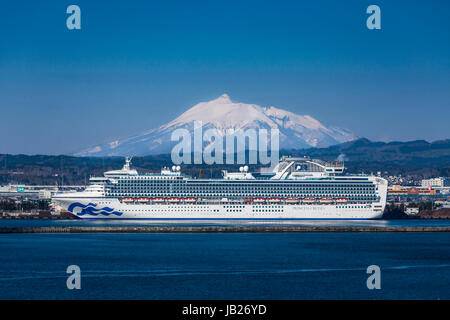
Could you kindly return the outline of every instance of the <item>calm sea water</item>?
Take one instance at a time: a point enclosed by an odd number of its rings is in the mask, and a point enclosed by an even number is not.
[[[324,233],[240,234],[0,234],[0,299],[6,299],[450,299],[450,233]],[[366,286],[366,267],[374,264],[381,267],[381,290],[368,290]],[[74,264],[81,268],[81,290],[67,290],[66,285],[66,267]],[[45,221],[51,224],[71,223],[78,224],[83,222]],[[23,224],[44,222],[22,221]],[[369,223],[386,223],[381,220]],[[8,224],[21,222],[7,221]]]
[[[399,220],[299,220],[283,221],[269,220],[257,221],[235,220],[166,220],[117,220],[91,219],[85,220],[77,219],[75,220],[0,220],[0,227],[21,227],[68,226],[139,226],[160,226],[164,225],[179,226],[273,226],[285,225],[292,226],[351,226],[355,227],[362,226],[390,227],[401,226],[450,226],[450,219],[445,220],[421,219]]]

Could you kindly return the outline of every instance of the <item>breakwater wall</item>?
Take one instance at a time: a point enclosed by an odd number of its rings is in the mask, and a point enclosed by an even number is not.
[[[236,226],[153,226],[131,227],[85,227],[81,226],[65,227],[60,227],[53,226],[49,227],[0,227],[0,233],[93,233],[278,233],[301,232],[352,232],[356,233],[361,232],[450,232],[450,226],[431,226],[391,227],[351,227],[319,226],[315,227],[295,226],[276,226],[258,227]]]

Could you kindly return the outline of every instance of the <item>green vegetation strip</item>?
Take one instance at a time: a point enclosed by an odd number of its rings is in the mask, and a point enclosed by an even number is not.
[[[144,226],[142,227],[0,227],[0,233],[270,233],[293,232],[450,232],[450,226],[446,226],[432,227],[428,226],[400,227],[314,227],[292,226],[270,226],[266,227],[226,226],[206,226],[208,227],[198,226]]]

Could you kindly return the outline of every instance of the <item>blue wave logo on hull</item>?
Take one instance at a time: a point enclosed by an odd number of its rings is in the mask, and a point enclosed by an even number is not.
[[[93,203],[90,203],[87,205],[77,202],[71,204],[68,208],[69,212],[73,213],[74,209],[79,208],[83,209],[78,213],[75,213],[80,216],[85,215],[89,215],[96,216],[101,215],[106,216],[113,215],[120,216],[124,213],[116,211],[115,212],[113,208],[106,207],[100,208],[96,208],[97,205]]]

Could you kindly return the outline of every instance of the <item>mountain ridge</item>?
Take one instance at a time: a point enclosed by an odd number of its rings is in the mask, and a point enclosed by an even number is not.
[[[314,148],[298,150],[284,150],[284,152],[290,152],[295,155],[307,155],[313,157],[325,158],[323,160],[331,160],[340,156],[344,156],[348,161],[359,162],[363,161],[380,162],[404,162],[409,165],[415,163],[419,163],[423,164],[432,162],[441,166],[447,167],[450,166],[450,139],[437,140],[429,143],[425,140],[416,140],[403,142],[399,141],[383,142],[373,142],[366,138],[361,138],[356,140],[324,148]]]
[[[402,142],[398,141],[388,142],[373,142],[364,138],[326,148],[313,148],[298,150],[281,150],[280,155],[307,156],[324,160],[335,160],[339,157],[344,160],[347,171],[352,173],[386,171],[394,175],[398,174],[415,176],[419,179],[440,176],[450,176],[450,139],[440,140],[432,142],[421,140]],[[123,157],[80,157],[61,155],[56,156],[42,155],[10,155],[0,154],[0,185],[10,183],[41,184],[85,184],[90,175],[101,176],[106,171],[120,168],[123,164]],[[170,154],[163,154],[133,158],[133,165],[141,172],[157,172],[164,166],[170,164]],[[230,169],[237,170],[240,165],[182,165],[182,171],[193,176],[198,176],[200,168],[207,172],[211,171],[212,176],[219,177],[221,169]],[[254,165],[251,170],[257,169]]]
[[[224,137],[229,130],[266,129],[279,129],[279,139],[280,149],[288,148],[324,147],[356,139],[355,135],[348,130],[332,126],[327,127],[319,121],[308,115],[300,115],[273,106],[263,107],[258,105],[232,101],[228,94],[223,94],[214,100],[199,103],[190,108],[173,120],[156,128],[150,129],[128,138],[119,139],[103,144],[99,144],[75,154],[77,156],[124,156],[129,155],[142,156],[156,154],[168,153],[178,143],[171,140],[171,134],[178,129],[186,129],[192,134],[195,121],[201,121],[203,130],[214,128]],[[267,140],[270,144],[270,136]]]

